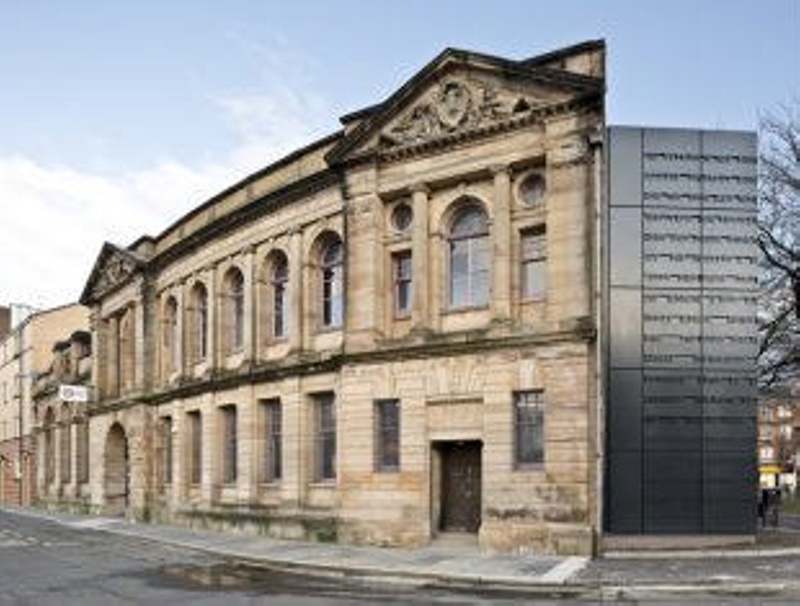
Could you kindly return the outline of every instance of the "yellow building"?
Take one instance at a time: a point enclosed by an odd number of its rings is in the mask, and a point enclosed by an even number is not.
[[[0,502],[14,504],[30,504],[36,497],[36,441],[32,434],[35,421],[33,404],[35,391],[34,385],[40,375],[48,373],[52,362],[52,346],[63,334],[88,329],[88,309],[78,304],[72,304],[32,313],[20,321],[0,342]]]
[[[419,546],[449,532],[472,533],[487,550],[592,553],[598,533],[599,427],[597,405],[595,219],[599,210],[600,139],[604,125],[604,44],[593,41],[530,59],[516,61],[448,48],[386,100],[342,118],[343,128],[233,185],[153,237],[145,236],[129,247],[103,246],[80,301],[91,308],[96,397],[88,408],[90,466],[86,492],[72,492],[93,510],[184,523],[251,530],[275,536]]]

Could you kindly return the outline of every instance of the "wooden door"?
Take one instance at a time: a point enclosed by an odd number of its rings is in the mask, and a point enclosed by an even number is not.
[[[442,461],[442,483],[441,531],[460,532],[477,533],[481,522],[481,443],[477,441],[444,442],[441,447]]]

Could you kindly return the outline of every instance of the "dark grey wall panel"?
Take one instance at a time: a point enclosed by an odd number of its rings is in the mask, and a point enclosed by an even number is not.
[[[605,523],[608,533],[751,533],[755,527],[755,389],[757,253],[755,238],[756,183],[756,139],[753,133],[634,128],[609,128],[607,143],[607,182],[608,260],[604,308],[607,312],[607,481]]]
[[[610,257],[610,283],[616,286],[641,286],[641,268],[642,240],[641,229],[642,213],[640,208],[619,207],[610,210],[610,225],[611,233],[609,253]]]
[[[637,290],[624,288],[617,288],[612,290],[609,302],[609,317],[611,329],[616,336],[612,344],[610,354],[611,362],[615,367],[640,366],[642,362],[641,349],[641,292]]]
[[[613,436],[610,436],[609,446],[611,452],[624,451],[632,451],[637,452],[641,450],[642,431],[641,433],[642,411],[640,402],[642,387],[642,377],[639,369],[627,371],[621,369],[616,372],[616,378],[609,391],[609,401],[614,403],[609,408],[610,421],[608,430],[613,431]]]
[[[608,454],[607,460],[606,509],[607,528],[611,533],[628,534],[639,534],[642,529],[642,486],[641,482],[643,461],[638,451],[632,452],[612,452]]]
[[[640,207],[642,194],[641,187],[641,130],[636,128],[618,128],[614,135],[613,149],[609,148],[607,159],[609,167],[608,176],[608,182],[610,195],[616,201],[615,206],[623,206],[628,205]]]

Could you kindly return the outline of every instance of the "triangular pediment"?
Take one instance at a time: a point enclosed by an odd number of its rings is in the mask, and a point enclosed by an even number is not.
[[[84,305],[90,305],[130,280],[133,275],[144,266],[144,261],[130,250],[108,243],[104,243],[80,298],[80,303]]]
[[[342,119],[348,127],[342,140],[327,156],[328,163],[334,164],[365,156],[424,146],[438,141],[458,139],[496,130],[498,126],[506,125],[583,98],[604,94],[604,82],[602,77],[581,74],[531,60],[515,61],[464,51],[448,49],[437,57],[384,102]]]

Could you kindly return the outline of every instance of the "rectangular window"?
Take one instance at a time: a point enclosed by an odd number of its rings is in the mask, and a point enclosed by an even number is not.
[[[375,406],[375,470],[380,472],[393,471],[398,471],[400,467],[400,410],[399,401],[395,399],[377,400]]]
[[[392,267],[394,286],[394,304],[396,317],[402,317],[407,316],[411,313],[412,299],[412,260],[411,251],[402,251],[392,255]]]
[[[545,298],[546,292],[546,261],[547,257],[546,234],[546,229],[543,224],[521,233],[521,294],[523,299],[530,300],[539,300]]]
[[[73,423],[67,422],[59,428],[60,454],[60,463],[61,483],[68,484],[71,480],[71,434]]]
[[[173,426],[172,417],[166,416],[160,419],[159,430],[160,461],[161,469],[160,476],[163,484],[168,485],[172,483],[173,476],[172,447],[172,434]]]
[[[235,405],[227,405],[220,408],[222,419],[223,430],[222,439],[222,483],[228,484],[235,483],[237,479],[237,410]]]
[[[544,463],[544,392],[536,390],[516,392],[514,396],[514,417],[515,467],[523,467]]]
[[[264,447],[261,480],[266,483],[276,482],[282,478],[282,412],[280,400],[276,399],[262,402]]]
[[[314,463],[314,481],[326,481],[336,479],[336,421],[334,397],[332,393],[314,395],[315,434]]]
[[[202,430],[201,415],[200,411],[192,411],[187,414],[187,421],[189,465],[189,480],[191,484],[200,484],[202,480]]]
[[[89,427],[87,419],[84,419],[77,424],[77,447],[76,449],[77,479],[79,483],[85,483],[89,481]]]

